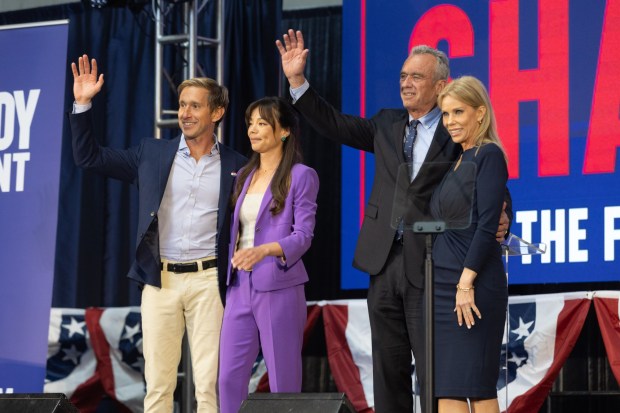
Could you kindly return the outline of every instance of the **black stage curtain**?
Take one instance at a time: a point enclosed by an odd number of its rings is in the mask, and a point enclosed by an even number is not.
[[[136,284],[125,277],[134,255],[135,231],[137,223],[137,192],[134,187],[76,168],[72,157],[70,129],[66,121],[63,133],[55,277],[52,306],[57,307],[122,306],[140,304],[140,292]],[[136,145],[142,138],[154,135],[154,23],[150,6],[143,8],[111,8],[93,9],[86,2],[0,14],[0,25],[16,24],[64,19],[69,19],[69,33],[65,103],[65,109],[70,112],[72,105],[72,78],[68,65],[84,52],[97,59],[100,71],[105,75],[104,89],[94,100],[93,107],[101,144],[121,148]],[[243,150],[245,132],[242,113],[248,103],[267,94],[277,95],[278,69],[274,42],[280,26],[281,0],[253,1],[251,7],[241,0],[226,2],[225,14],[228,36],[234,36],[236,43],[228,42],[225,50],[231,64],[225,65],[224,84],[233,85],[232,100],[244,95],[244,100],[231,105],[226,125],[235,125],[244,133],[223,134],[237,137],[226,141],[238,150]],[[163,55],[172,87],[165,89],[171,110],[177,107],[174,88],[180,80],[182,57],[177,53],[168,51]],[[214,7],[209,5],[199,15],[199,35],[214,35]],[[213,52],[205,51],[199,61],[205,75],[214,77]],[[165,15],[171,26],[181,21],[175,11]],[[260,32],[270,41],[257,41]],[[168,135],[173,136],[178,131],[169,131]]]
[[[277,96],[280,65],[279,54],[275,46],[275,40],[279,34],[282,12],[281,0],[255,0],[250,2],[244,1],[226,1],[225,58],[226,65],[224,79],[224,83],[229,89],[231,104],[224,120],[225,132],[225,140],[243,154],[248,156],[251,152],[245,121],[245,110],[250,103],[265,96]]]
[[[309,274],[310,280],[306,285],[306,296],[308,300],[336,299],[341,298],[360,298],[366,296],[366,290],[344,291],[340,289],[341,195],[341,146],[321,135],[301,119],[301,129],[302,145],[305,163],[317,170],[320,181],[320,188],[318,196],[317,222],[312,246],[303,259]],[[314,9],[284,12],[279,40],[288,29],[301,30],[304,35],[305,45],[310,51],[305,74],[311,85],[328,101],[337,108],[341,108],[342,24],[342,7],[329,7]],[[281,74],[281,92],[284,97],[289,93],[289,84]]]

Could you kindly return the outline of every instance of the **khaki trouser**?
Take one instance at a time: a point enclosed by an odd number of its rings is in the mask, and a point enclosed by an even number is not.
[[[148,285],[144,286],[141,306],[143,338],[143,353],[145,361],[145,375],[147,392],[144,403],[144,413],[171,413],[173,409],[173,395],[177,382],[177,374],[182,351],[182,338],[187,328],[198,408],[199,413],[217,413],[217,387],[219,343],[223,309],[218,290],[217,267],[188,273],[174,273],[162,270],[161,275],[162,287],[158,288]],[[165,270],[168,261],[163,260]]]

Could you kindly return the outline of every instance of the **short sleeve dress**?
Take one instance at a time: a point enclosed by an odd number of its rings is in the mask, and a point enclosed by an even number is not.
[[[435,395],[439,398],[497,398],[496,391],[508,296],[507,281],[503,264],[500,245],[495,238],[503,203],[507,178],[507,168],[503,152],[496,144],[486,144],[464,151],[460,162],[450,169],[434,193],[431,203],[433,218],[447,222],[447,230],[436,238],[433,248],[435,328]],[[474,283],[475,302],[482,315],[482,319],[475,318],[475,325],[470,329],[458,325],[455,307],[456,286],[465,267],[478,272]]]

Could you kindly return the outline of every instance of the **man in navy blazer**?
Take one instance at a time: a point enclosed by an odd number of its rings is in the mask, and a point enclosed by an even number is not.
[[[77,165],[138,186],[139,190],[139,208],[138,233],[135,259],[127,275],[143,288],[141,310],[147,393],[144,406],[147,413],[172,411],[183,334],[187,328],[199,412],[217,412],[216,386],[218,366],[219,338],[225,293],[230,221],[229,200],[236,172],[247,162],[245,158],[217,141],[214,131],[224,115],[228,102],[228,90],[210,78],[197,78],[184,81],[179,87],[179,125],[184,134],[172,140],[145,139],[137,146],[122,150],[103,147],[95,141],[90,110],[92,99],[103,87],[103,74],[97,76],[97,64],[85,55],[72,65],[75,102],[71,122],[74,158]]]
[[[341,113],[322,98],[309,85],[304,75],[305,63],[310,50],[304,48],[302,32],[290,30],[284,36],[284,42],[275,42],[281,54],[283,71],[289,81],[295,106],[317,131],[337,142],[375,154],[374,183],[365,211],[356,247],[353,266],[371,275],[367,299],[372,342],[374,407],[376,413],[410,413],[413,409],[411,369],[412,351],[415,357],[417,374],[421,389],[425,392],[425,329],[423,320],[424,256],[425,249],[424,236],[410,231],[396,231],[391,222],[397,178],[402,165],[411,162],[413,171],[407,193],[414,198],[413,204],[418,207],[407,211],[404,221],[409,224],[426,219],[425,210],[434,191],[452,162],[460,155],[461,149],[453,141],[441,121],[441,113],[436,103],[438,95],[449,78],[448,59],[443,52],[426,46],[415,47],[403,63],[400,74],[400,93],[403,109],[383,109],[371,118],[366,119]],[[405,150],[408,131],[412,126],[416,132],[415,144],[411,143],[408,150],[414,162],[408,160]],[[504,213],[497,233],[502,239],[508,228],[508,217]]]

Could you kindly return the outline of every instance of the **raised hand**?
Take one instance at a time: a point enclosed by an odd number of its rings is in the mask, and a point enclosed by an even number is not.
[[[90,103],[92,99],[101,89],[104,83],[103,74],[102,74],[97,77],[97,64],[95,59],[92,59],[91,63],[89,63],[89,57],[85,54],[81,57],[79,57],[77,66],[73,61],[71,67],[74,79],[74,83],[73,90],[76,103],[81,104],[86,104]]]
[[[300,86],[305,82],[304,71],[309,50],[304,48],[304,41],[302,32],[289,29],[287,34],[283,35],[284,44],[279,40],[276,41],[276,46],[280,52],[283,71],[290,83],[291,87],[295,88]]]

